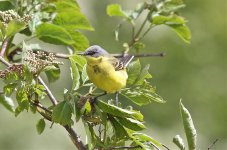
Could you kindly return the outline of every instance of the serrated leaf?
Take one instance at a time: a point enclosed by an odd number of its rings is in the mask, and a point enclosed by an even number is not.
[[[44,23],[40,25],[36,28],[36,34],[39,39],[45,42],[58,45],[70,45],[74,44],[74,42],[71,36],[63,27],[56,25],[48,23]]]
[[[128,135],[128,134],[124,127],[114,118],[110,116],[109,118],[112,125],[113,126],[116,137],[117,138],[121,139],[127,137]]]
[[[143,121],[143,116],[140,112],[130,111],[116,106],[111,104],[108,104],[104,102],[99,100],[96,104],[101,110],[114,116],[122,117],[126,117],[133,118],[140,121]]]
[[[135,82],[138,77],[140,73],[141,67],[139,59],[136,59],[138,60],[132,62],[128,65],[127,70],[128,76],[127,85],[131,85]]]
[[[63,101],[59,103],[53,108],[52,119],[53,121],[62,125],[70,125],[71,127],[72,123],[72,119],[71,121],[72,113],[73,112],[71,108],[72,108],[68,102],[67,101]]]
[[[87,19],[81,12],[77,11],[73,10],[75,11],[69,11],[58,13],[56,17],[54,18],[53,23],[57,25],[61,26],[65,28],[68,28],[72,30],[79,29],[89,30],[92,31],[94,30],[89,23]]]
[[[44,131],[46,123],[45,125],[45,123],[44,119],[40,119],[37,123],[36,125],[36,129],[38,133],[39,134],[40,134]]]
[[[83,68],[81,73],[81,77],[83,84],[87,81],[88,81],[88,77],[86,69],[86,63]]]
[[[24,29],[25,29],[25,24],[22,22],[15,20],[13,20],[9,22],[6,28],[6,37],[8,37],[8,38],[15,35],[17,33]]]
[[[184,106],[181,101],[181,99],[179,105],[180,105],[180,109],[181,117],[183,121],[183,124],[185,132],[187,139],[188,145],[188,149],[193,150],[197,149],[196,148],[196,139],[197,135],[196,130],[194,126],[193,121],[189,112]]]
[[[106,10],[108,15],[111,16],[115,16],[126,17],[127,19],[127,16],[123,10],[122,11],[121,5],[117,4],[112,4],[107,6],[107,10]]]
[[[3,95],[0,95],[0,102],[5,108],[11,112],[14,112],[15,111],[14,104],[13,100],[10,98]]]
[[[140,131],[146,128],[143,124],[143,123],[137,120],[135,120],[131,118],[129,118],[117,117],[119,121],[119,123],[126,127],[135,131]]]
[[[180,136],[181,135],[176,135],[173,139],[173,143],[175,143],[178,147],[180,150],[185,150],[185,146],[183,140]]]
[[[170,25],[180,25],[185,24],[185,22],[184,18],[181,17],[176,15],[165,16],[159,15],[155,15],[154,17],[153,15],[152,22],[153,23],[157,25],[163,24]]]
[[[96,144],[96,138],[94,130],[90,124],[85,122],[84,121],[84,125],[87,137],[88,137],[88,150],[94,150],[94,148]]]
[[[75,60],[70,57],[71,66],[70,71],[71,69],[71,77],[73,82],[72,83],[72,90],[77,90],[79,88],[80,82],[80,76],[78,68],[76,63]]]

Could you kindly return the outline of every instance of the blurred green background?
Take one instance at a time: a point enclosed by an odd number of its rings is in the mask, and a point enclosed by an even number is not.
[[[227,71],[227,59],[226,55],[227,41],[227,4],[226,0],[207,1],[208,0],[185,0],[187,7],[179,11],[188,21],[187,25],[189,26],[192,32],[192,39],[191,44],[185,44],[182,40],[178,38],[174,32],[164,26],[153,29],[145,39],[146,47],[143,52],[164,52],[168,54],[163,58],[145,58],[141,60],[144,64],[150,63],[151,67],[150,71],[153,76],[152,84],[157,87],[157,92],[168,102],[165,104],[150,103],[150,105],[139,108],[144,114],[146,123],[148,129],[144,131],[172,149],[177,149],[172,142],[172,137],[178,134],[185,138],[179,112],[179,100],[182,98],[184,104],[191,113],[198,135],[198,146],[201,150],[206,149],[216,139],[220,139],[212,149],[222,150],[227,149]],[[75,149],[64,129],[56,125],[49,129],[50,124],[47,124],[47,128],[41,136],[36,133],[35,127],[36,121],[41,117],[37,114],[35,115],[28,113],[24,113],[16,118],[0,105],[0,150],[50,150]],[[120,3],[124,9],[133,9],[137,2],[142,2],[137,0],[107,0],[103,1],[97,0],[78,0],[82,10],[86,15],[95,29],[95,32],[85,32],[91,44],[97,44],[112,52],[122,51],[122,42],[115,42],[113,32],[120,18],[112,18],[107,16],[105,12],[107,5],[111,3]],[[70,88],[71,81],[70,79],[68,62],[64,61],[65,65],[62,68],[62,78],[58,81],[49,85],[59,99],[63,98],[63,88]],[[127,40],[129,36],[130,30],[126,24],[121,31],[120,36],[120,40]],[[84,139],[81,124],[77,124],[75,128]],[[64,47],[52,47],[50,49],[63,51]],[[46,44],[41,43],[44,47]]]

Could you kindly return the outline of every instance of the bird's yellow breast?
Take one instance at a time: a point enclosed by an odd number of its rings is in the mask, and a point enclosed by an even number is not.
[[[117,71],[116,72],[114,67],[108,60],[108,58],[100,57],[96,58],[87,58],[87,73],[90,80],[99,88],[109,93],[114,93],[118,91],[122,88],[126,86],[126,82],[128,77],[126,70],[121,70]]]

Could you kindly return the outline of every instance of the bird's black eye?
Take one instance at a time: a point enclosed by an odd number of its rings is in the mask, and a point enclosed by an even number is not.
[[[87,55],[93,55],[97,52],[93,51],[91,51],[87,53],[89,54]]]

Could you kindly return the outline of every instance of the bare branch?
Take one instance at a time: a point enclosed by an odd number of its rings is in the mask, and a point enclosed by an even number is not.
[[[53,105],[57,105],[57,103],[58,103],[56,99],[48,87],[45,83],[40,76],[38,78],[39,82],[43,85],[46,90],[46,92],[51,101]]]
[[[138,145],[136,146],[125,146],[113,147],[109,148],[109,150],[118,149],[134,149],[142,147]]]
[[[8,46],[9,39],[5,39],[7,40],[3,41],[1,49],[0,56],[2,56],[3,57]]]

